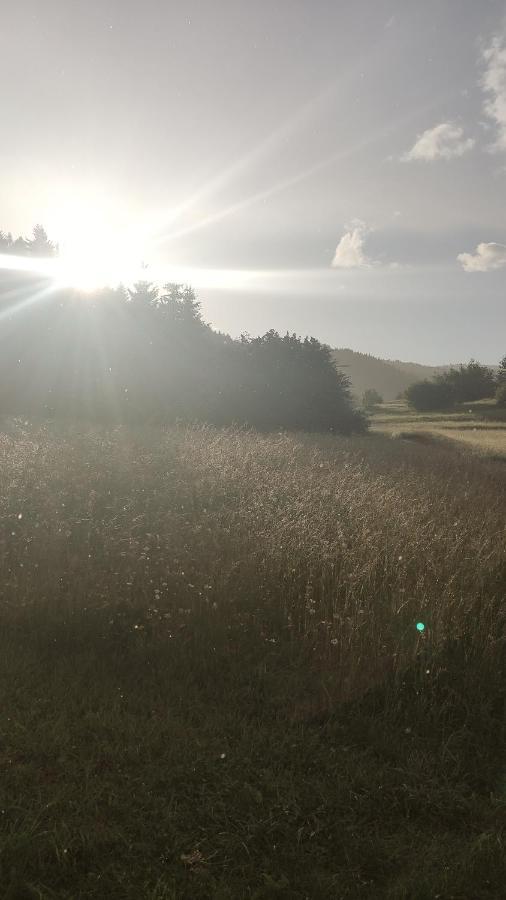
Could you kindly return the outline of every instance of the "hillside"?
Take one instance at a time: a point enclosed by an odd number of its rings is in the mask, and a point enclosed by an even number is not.
[[[367,388],[376,388],[386,401],[392,401],[411,384],[422,379],[432,377],[447,370],[449,366],[432,367],[414,363],[379,359],[371,355],[352,350],[348,348],[336,348],[332,352],[336,364],[347,368],[343,369],[351,378],[353,393],[359,398]]]

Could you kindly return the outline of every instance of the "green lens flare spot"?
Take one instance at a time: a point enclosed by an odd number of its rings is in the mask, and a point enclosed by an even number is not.
[[[423,632],[425,628],[425,624],[422,622],[418,622],[416,625],[417,630],[421,632],[422,630]]]

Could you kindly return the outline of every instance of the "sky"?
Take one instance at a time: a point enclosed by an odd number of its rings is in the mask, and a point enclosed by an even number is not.
[[[91,231],[104,247],[114,234],[124,236],[129,256],[138,254],[153,279],[183,275],[197,287],[206,321],[233,335],[262,333],[270,328],[315,336],[324,342],[381,356],[433,364],[464,362],[472,357],[492,365],[506,354],[506,0],[238,0],[28,0],[3,5],[0,27],[0,83],[2,138],[0,145],[0,230],[26,234],[39,221],[63,248],[75,238],[84,247]]]

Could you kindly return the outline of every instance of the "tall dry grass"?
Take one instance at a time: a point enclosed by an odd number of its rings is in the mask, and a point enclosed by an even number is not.
[[[183,652],[188,665],[213,675],[224,667],[285,666],[286,679],[293,678],[293,716],[311,715],[380,685],[395,687],[406,671],[415,671],[420,684],[443,673],[448,647],[461,654],[461,691],[487,691],[504,661],[505,522],[506,480],[501,468],[443,447],[404,445],[380,436],[338,438],[283,434],[265,435],[232,428],[224,430],[198,426],[134,431],[31,425],[9,422],[0,438],[2,615],[43,642],[47,623],[77,640],[156,642],[160,652]],[[287,704],[284,689],[278,703]]]

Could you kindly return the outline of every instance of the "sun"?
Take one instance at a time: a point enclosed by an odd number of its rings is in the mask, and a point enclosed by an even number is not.
[[[56,265],[56,279],[60,285],[72,287],[83,292],[91,292],[104,287],[114,287],[121,283],[129,283],[138,279],[145,248],[142,244],[141,232],[132,225],[123,209],[103,193],[81,190],[64,197],[47,213],[48,231],[56,237],[60,249]]]
[[[72,287],[85,293],[92,292],[104,287],[113,287],[121,283],[127,283],[136,278],[131,256],[127,255],[122,246],[115,246],[116,233],[112,232],[102,236],[102,241],[88,240],[84,234],[74,242],[68,241],[60,252],[57,268],[57,279],[62,285]]]
[[[43,261],[44,268],[56,288],[72,288],[83,294],[92,294],[102,288],[132,285],[147,278],[152,282],[161,285],[171,282],[190,284],[197,289],[224,290],[244,290],[266,273],[229,269],[210,269],[178,264],[176,259],[166,260],[157,238],[159,217],[149,212],[140,212],[122,202],[119,194],[85,184],[66,183],[52,189],[51,200],[41,217],[51,238],[58,244],[58,255],[52,259]],[[42,264],[38,259],[37,268]]]

